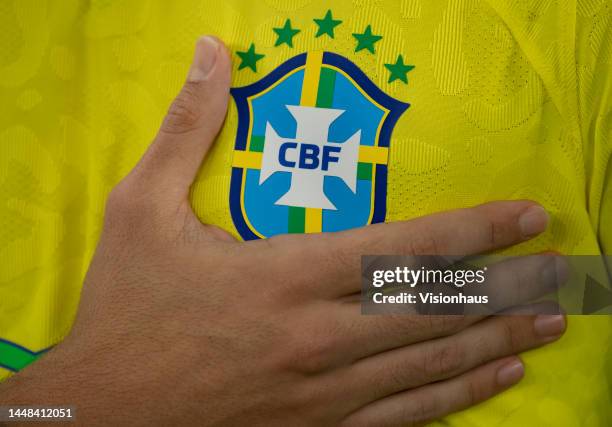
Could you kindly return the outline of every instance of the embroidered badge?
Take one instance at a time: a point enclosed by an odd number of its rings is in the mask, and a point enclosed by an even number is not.
[[[243,239],[248,240],[288,233],[309,233],[325,231],[338,231],[384,221],[386,209],[387,168],[391,133],[396,123],[409,104],[397,100],[384,93],[351,60],[332,52],[312,51],[296,55],[253,84],[231,89],[239,113],[230,189],[230,209],[235,226]],[[369,25],[363,34],[353,34],[357,41],[356,50],[366,49],[374,54],[374,44],[383,37],[374,35]],[[334,38],[334,28],[341,23],[328,12],[323,19],[314,19],[319,27],[316,37],[324,35]],[[246,52],[237,52],[242,61],[239,67],[256,71],[256,63],[264,57],[252,45]],[[292,38],[300,32],[287,20],[283,27],[274,29],[278,36],[277,45],[285,43],[292,48]],[[399,79],[406,84],[405,75],[413,66],[405,65],[400,54],[396,64],[385,64],[391,73],[389,81]]]

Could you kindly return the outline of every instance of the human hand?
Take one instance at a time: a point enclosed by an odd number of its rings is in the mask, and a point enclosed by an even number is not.
[[[365,254],[475,254],[520,243],[542,232],[548,222],[544,210],[530,201],[495,202],[473,208],[435,214],[409,221],[375,225],[346,232],[279,236],[266,240],[238,242],[224,230],[199,222],[188,201],[189,188],[224,119],[228,101],[231,67],[228,52],[218,40],[201,38],[186,84],[174,102],[155,140],[134,170],[112,191],[108,201],[103,233],[85,281],[78,315],[68,339],[0,388],[2,404],[19,403],[71,404],[77,406],[77,421],[87,425],[306,425],[387,426],[420,424],[475,404],[512,386],[522,378],[524,368],[516,354],[548,343],[562,335],[565,325],[563,316],[497,316],[488,318],[460,316],[361,316],[359,302],[349,298],[360,290],[360,255]],[[524,274],[540,281],[537,266]]]

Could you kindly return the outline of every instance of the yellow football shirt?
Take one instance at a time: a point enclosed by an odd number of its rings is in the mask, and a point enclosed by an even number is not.
[[[279,0],[210,2],[205,0],[124,2],[117,0],[17,0],[0,2],[0,329],[0,379],[22,368],[63,338],[70,329],[78,303],[81,284],[101,229],[105,197],[113,186],[133,167],[152,139],[167,108],[183,82],[198,35],[215,34],[228,43],[234,57],[233,87],[246,87],[263,79],[284,63],[305,52],[312,59],[325,50],[350,61],[383,93],[410,107],[400,115],[388,136],[390,141],[383,162],[386,167],[385,221],[394,221],[498,199],[530,198],[543,204],[553,217],[549,231],[536,239],[512,249],[510,253],[531,253],[551,248],[567,254],[612,254],[612,153],[611,115],[612,3],[608,0],[426,0],[370,1]],[[525,354],[526,376],[519,386],[483,404],[447,418],[451,426],[605,426],[612,420],[612,319],[604,316],[571,316],[566,335],[556,344]],[[193,205],[203,221],[216,224],[240,236],[229,202],[239,122],[238,106],[233,98],[222,131],[193,188]],[[308,213],[300,219],[304,232],[310,223]]]

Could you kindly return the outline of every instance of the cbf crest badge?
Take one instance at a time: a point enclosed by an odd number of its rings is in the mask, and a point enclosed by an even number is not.
[[[386,210],[387,170],[391,133],[400,116],[410,106],[385,94],[350,60],[333,52],[307,52],[295,56],[255,83],[230,90],[239,111],[230,190],[230,207],[233,220],[240,235],[246,240],[265,238],[280,234],[338,231],[384,221]]]

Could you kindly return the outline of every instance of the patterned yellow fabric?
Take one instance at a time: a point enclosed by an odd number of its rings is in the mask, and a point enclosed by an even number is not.
[[[69,330],[78,303],[81,283],[100,231],[105,198],[111,188],[134,166],[154,135],[166,109],[185,77],[197,36],[214,33],[227,42],[233,52],[246,51],[253,42],[263,58],[257,62],[257,72],[239,67],[240,59],[234,54],[233,86],[242,86],[260,79],[286,59],[305,51],[330,50],[351,59],[386,93],[411,105],[394,129],[389,157],[388,205],[387,220],[399,220],[497,199],[529,198],[541,202],[552,215],[552,226],[542,237],[513,249],[514,254],[553,249],[570,254],[612,253],[611,83],[612,33],[612,2],[608,0],[404,0],[400,1],[366,0],[159,1],[79,0],[8,0],[0,2],[0,297],[0,339],[0,379],[36,358],[36,353],[60,341]],[[607,317],[570,317],[567,335],[555,345],[523,355],[528,372],[522,384],[503,395],[445,420],[452,426],[605,426],[612,420],[612,321]],[[202,219],[234,232],[228,201],[233,146],[237,123],[236,108],[232,101],[224,128],[193,189],[193,204]],[[382,35],[374,55],[365,49],[356,53],[354,33],[362,33],[369,24],[374,34]],[[408,84],[397,79],[390,83],[386,63],[394,63],[399,54],[416,68],[408,73]],[[322,19],[329,8],[341,23],[333,36],[316,36],[315,19]],[[276,44],[278,28],[288,19],[300,32],[293,39],[293,47]]]

